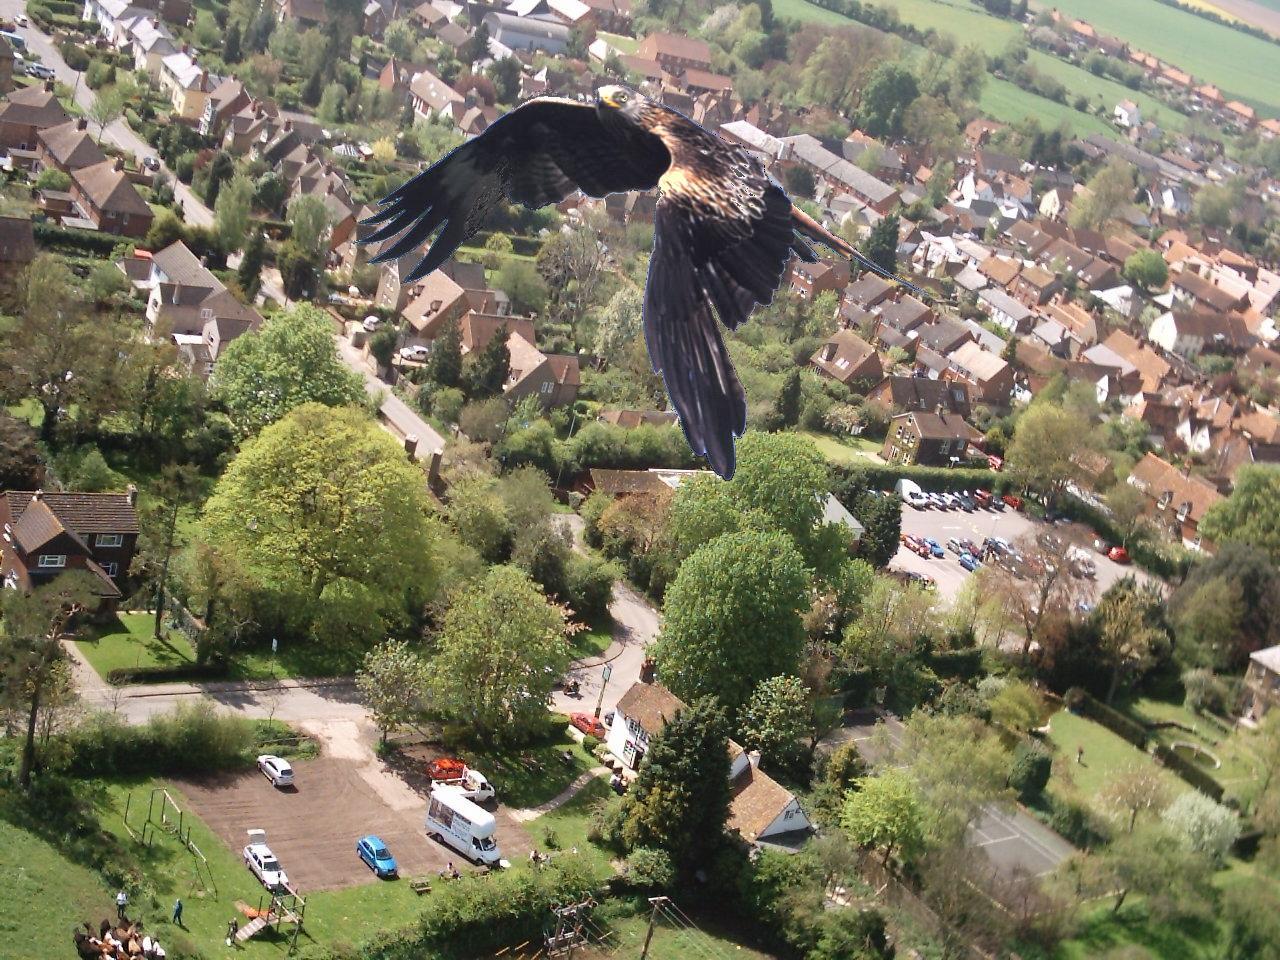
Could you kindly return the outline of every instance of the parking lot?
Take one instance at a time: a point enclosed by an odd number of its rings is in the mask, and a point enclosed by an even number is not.
[[[944,545],[951,538],[967,538],[980,545],[987,537],[1002,537],[1013,542],[1030,533],[1047,529],[1048,525],[1011,508],[999,512],[988,509],[977,509],[970,513],[962,510],[917,509],[905,504],[902,508],[902,532],[917,537],[929,537]],[[924,558],[901,545],[890,564],[891,568],[918,573],[929,577],[935,582],[940,596],[948,603],[953,599],[966,579],[972,575],[961,567],[955,554],[949,550],[944,558]],[[1097,568],[1095,582],[1097,595],[1104,593],[1113,583],[1127,575],[1132,575],[1141,580],[1146,576],[1131,565],[1119,565],[1090,549],[1090,554]]]
[[[177,781],[193,809],[238,857],[246,843],[246,829],[261,828],[293,884],[302,894],[376,881],[370,869],[355,855],[355,843],[361,836],[372,833],[381,837],[397,860],[402,878],[435,874],[451,861],[461,870],[471,869],[459,854],[426,838],[423,826],[427,795],[419,788],[412,788],[418,799],[392,805],[369,782],[357,761],[330,756],[294,763],[296,789],[277,790],[257,771]],[[528,855],[531,840],[527,832],[499,806],[496,839],[505,858],[513,862]]]

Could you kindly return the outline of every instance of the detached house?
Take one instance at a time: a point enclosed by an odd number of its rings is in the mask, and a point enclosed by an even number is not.
[[[1133,469],[1128,482],[1147,497],[1147,516],[1159,527],[1191,549],[1208,549],[1209,545],[1203,542],[1197,527],[1207,510],[1223,498],[1213,485],[1202,479],[1181,471],[1171,464],[1151,453],[1147,453]]]
[[[0,149],[30,151],[36,149],[38,131],[69,122],[70,117],[62,107],[53,91],[53,81],[47,81],[42,85],[33,85],[13,91],[0,106]]]
[[[38,172],[47,169],[56,169],[68,174],[76,170],[104,162],[107,158],[87,130],[87,121],[84,117],[39,131],[37,135],[38,142],[35,168]]]
[[[948,366],[947,379],[959,379],[968,383],[972,389],[972,394],[978,401],[995,406],[1006,406],[1009,402],[1014,384],[1014,372],[1012,367],[1000,357],[982,348],[977,342],[969,341],[964,343],[947,357]]]
[[[749,843],[774,840],[809,832],[811,823],[795,796],[759,769],[759,752],[748,752],[731,740],[726,745],[730,760],[731,801],[727,826]],[[638,770],[653,738],[679,713],[687,709],[686,705],[662,684],[642,678],[627,691],[619,702],[605,740],[611,752],[628,770]]]
[[[142,198],[123,169],[123,159],[117,158],[72,171],[70,195],[85,217],[100,231],[136,238],[144,237],[148,233],[154,216],[150,207]]]
[[[1241,317],[1237,314],[1174,310],[1161,315],[1152,324],[1148,332],[1149,339],[1166,351],[1191,359],[1203,352],[1222,354],[1242,354],[1257,342]]]
[[[137,491],[131,487],[127,493],[46,493],[42,491],[6,491],[0,498],[0,580],[5,588],[27,590],[46,584],[66,570],[85,570],[95,578],[95,590],[108,607],[123,596],[122,587],[135,553],[139,528],[136,510]]]
[[[918,410],[896,415],[891,419],[881,457],[889,463],[916,464],[924,466],[947,466],[964,459],[968,445],[982,440],[982,435],[961,416],[950,412],[941,406],[935,411]]]
[[[503,389],[505,397],[514,402],[526,396],[536,396],[544,408],[569,405],[576,401],[581,381],[577,355],[552,355],[541,352],[529,339],[516,332],[511,332],[507,343],[510,365],[509,379]]]
[[[872,346],[852,331],[843,329],[835,332],[810,358],[809,366],[820,374],[848,386],[862,383],[864,388],[879,381],[885,375],[879,356]]]

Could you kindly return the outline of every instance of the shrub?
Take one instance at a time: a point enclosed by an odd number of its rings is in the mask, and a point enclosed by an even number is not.
[[[675,870],[668,853],[660,849],[645,847],[639,847],[632,851],[626,861],[625,878],[629,886],[639,890],[650,890],[657,891],[669,889],[675,881]]]
[[[144,725],[130,726],[112,714],[96,714],[66,735],[71,757],[69,769],[72,774],[91,777],[139,774],[177,774],[243,767],[252,764],[257,741],[253,723],[243,718],[219,715],[206,701],[177,707],[172,713],[155,716]]]
[[[1086,849],[1097,848],[1107,841],[1108,836],[1105,828],[1088,807],[1070,800],[1051,797],[1047,821],[1049,826],[1074,845]]]
[[[152,683],[185,681],[190,682],[222,678],[227,675],[227,665],[223,662],[210,662],[203,664],[189,664],[170,666],[144,666],[128,668],[116,668],[109,671],[106,678],[108,683],[114,685],[124,685],[138,683]]]
[[[36,187],[41,190],[62,191],[68,190],[71,184],[71,178],[64,172],[54,167],[50,167],[41,171],[35,182]]]
[[[78,253],[100,258],[110,256],[120,239],[114,235],[61,227],[45,222],[34,222],[33,233],[36,241],[42,247],[49,247],[63,253]]]
[[[843,790],[851,789],[857,779],[868,774],[868,765],[853,741],[842,744],[833,751],[826,763],[825,780]]]
[[[1153,753],[1157,761],[1174,772],[1192,787],[1216,801],[1222,799],[1224,788],[1214,777],[1197,764],[1184,758],[1165,745],[1159,743]]]
[[[616,565],[595,557],[575,553],[570,556],[567,569],[567,601],[579,618],[594,621],[603,618],[607,612],[614,584],[620,575]]]
[[[465,397],[462,391],[456,388],[448,387],[443,387],[434,391],[432,395],[432,413],[439,419],[447,424],[456,424],[460,416],[462,408],[465,402]]]
[[[585,751],[593,755],[596,750],[601,744],[601,739],[589,734],[583,736],[582,746]]]
[[[97,90],[115,81],[115,67],[102,60],[94,60],[89,66],[85,74],[85,83],[91,90]]]
[[[1187,791],[1180,796],[1163,812],[1162,820],[1181,836],[1189,849],[1203,854],[1220,863],[1239,837],[1241,830],[1239,818],[1235,812],[1196,791]]]
[[[1041,795],[1048,783],[1052,765],[1052,758],[1046,749],[1036,741],[1024,740],[1018,744],[1013,757],[1009,779],[1009,785],[1016,791],[1023,802],[1031,802]]]
[[[1145,752],[1148,740],[1148,733],[1143,725],[1084,692],[1081,708],[1083,714],[1134,745]]]

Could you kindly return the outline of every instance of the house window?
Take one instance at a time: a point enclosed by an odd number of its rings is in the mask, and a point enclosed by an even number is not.
[[[206,307],[202,307],[200,311],[200,318],[206,321],[213,318],[213,312],[211,308]]]
[[[101,564],[104,570],[109,577],[114,578],[117,576],[118,568],[118,564],[115,562],[110,562]]]
[[[46,568],[59,569],[65,567],[66,563],[66,555],[40,555],[38,565],[41,568]]]
[[[100,534],[96,534],[95,541],[96,546],[103,547],[120,547],[123,543],[123,536],[120,534]]]
[[[544,382],[540,387],[540,392],[543,394],[547,394],[551,393],[554,387],[554,384],[550,382]]]
[[[792,807],[788,807],[784,813],[784,820],[789,820],[793,819],[796,813],[795,809]]]
[[[1201,550],[1201,543],[1202,539],[1201,536],[1197,534],[1192,541],[1192,548],[1196,550]]]
[[[1157,503],[1158,508],[1162,510],[1168,507],[1171,501],[1172,497],[1171,491],[1167,491],[1162,494]]]

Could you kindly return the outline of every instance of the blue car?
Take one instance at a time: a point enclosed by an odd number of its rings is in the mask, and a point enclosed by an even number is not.
[[[960,565],[966,570],[972,572],[979,568],[981,565],[980,561],[970,553],[965,552],[959,559]]]
[[[928,547],[933,557],[938,558],[945,557],[945,552],[942,546],[933,538],[922,538],[922,542]]]
[[[381,839],[375,835],[369,835],[360,839],[357,843],[356,848],[358,856],[372,869],[379,878],[389,878],[397,876],[398,870],[397,863]]]

